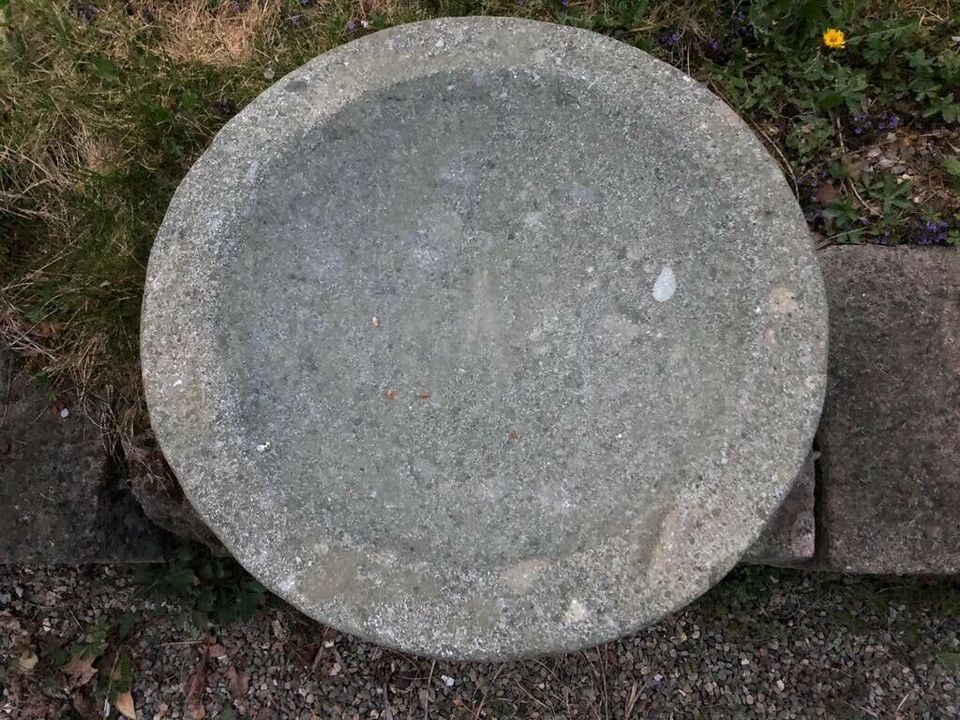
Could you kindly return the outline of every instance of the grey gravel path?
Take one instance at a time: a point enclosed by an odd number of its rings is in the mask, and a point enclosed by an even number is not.
[[[184,621],[175,602],[144,601],[129,569],[97,567],[78,570],[0,568],[0,668],[0,719],[103,717],[103,704],[93,707],[83,688],[67,693],[64,672],[44,660],[59,646],[69,647],[101,618],[135,610],[141,618],[125,642],[133,659],[132,692],[138,718],[360,719],[596,718],[606,720],[662,718],[960,718],[960,583],[956,581],[859,580],[765,569],[739,569],[697,603],[632,637],[578,654],[501,664],[435,662],[398,654],[318,626],[279,602],[269,602],[249,621],[200,631]],[[203,704],[188,703],[190,685]]]

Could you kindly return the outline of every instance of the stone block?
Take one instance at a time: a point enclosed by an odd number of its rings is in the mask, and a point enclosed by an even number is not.
[[[74,407],[52,402],[49,394],[38,385],[11,351],[0,345],[0,563],[71,564],[91,562],[146,561],[161,559],[167,537],[149,522],[122,480],[123,472],[99,429]]]
[[[816,567],[860,573],[952,573],[960,571],[960,280],[960,257],[953,248],[843,246],[824,249],[819,255],[827,289],[830,318],[829,378],[826,401],[817,439],[820,450],[818,549]]]

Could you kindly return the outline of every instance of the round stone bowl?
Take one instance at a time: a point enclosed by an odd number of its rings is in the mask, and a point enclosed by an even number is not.
[[[278,81],[226,125],[178,188],[150,256],[143,313],[142,356],[147,401],[157,437],[192,504],[235,557],[266,586],[312,617],[365,639],[415,653],[457,659],[497,659],[573,650],[626,634],[688,603],[729,572],[785,496],[811,444],[824,393],[827,326],[822,281],[803,217],[775,162],[734,112],[690,77],[626,44],[582,30],[508,18],[463,18],[416,23],[369,35],[323,55]]]

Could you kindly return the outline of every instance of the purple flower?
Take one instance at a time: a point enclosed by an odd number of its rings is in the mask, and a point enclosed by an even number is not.
[[[357,22],[352,19],[346,24],[346,30],[349,34],[355,32],[358,26]]]
[[[918,221],[918,225],[916,233],[916,244],[927,246],[934,245],[946,245],[949,227],[948,222],[941,220],[932,220],[930,221]]]
[[[874,237],[873,243],[879,245],[890,245],[890,231],[885,231]]]
[[[882,131],[894,131],[899,127],[900,119],[896,114],[889,110],[886,110],[880,114],[876,121],[877,128]]]
[[[707,44],[707,48],[710,53],[715,55],[719,53],[721,47],[720,43],[718,39],[713,37],[709,37]]]
[[[570,0],[561,0],[563,6],[565,6],[565,7],[569,5]]]
[[[889,110],[886,110],[872,115],[866,112],[857,112],[852,117],[854,134],[860,135],[877,132],[887,132],[895,130],[899,127],[900,119],[896,114]]]
[[[94,5],[83,2],[78,4],[76,11],[80,19],[90,25],[94,20],[96,16],[102,12],[102,10]]]
[[[864,112],[858,112],[853,115],[854,126],[853,130],[856,135],[860,135],[872,129],[873,127],[873,123],[868,113]]]
[[[680,32],[675,30],[669,34],[662,37],[660,41],[663,46],[668,47],[674,47],[678,42],[681,36]]]

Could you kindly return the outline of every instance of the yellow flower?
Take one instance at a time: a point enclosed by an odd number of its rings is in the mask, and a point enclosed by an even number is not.
[[[822,39],[825,46],[831,49],[841,49],[845,47],[845,34],[842,30],[834,28],[828,28],[823,34]]]

